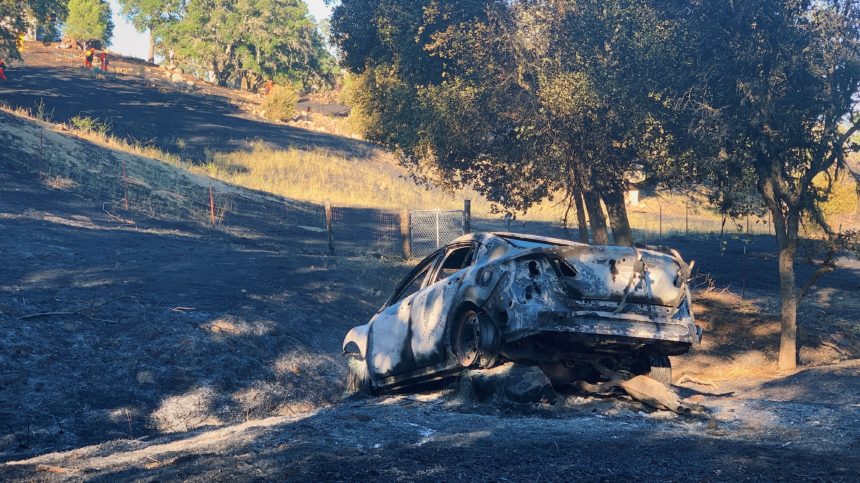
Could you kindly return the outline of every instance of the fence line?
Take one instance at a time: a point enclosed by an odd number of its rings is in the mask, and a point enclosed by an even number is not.
[[[321,253],[372,253],[395,256],[423,256],[474,228],[478,231],[510,231],[573,239],[578,239],[576,224],[564,228],[559,221],[521,221],[509,217],[490,219],[471,217],[469,200],[464,200],[464,209],[452,211],[354,208],[338,207],[329,202],[313,203],[283,200],[283,210],[272,211],[271,196],[254,197],[243,195],[241,190],[222,188],[215,182],[207,186],[192,182],[189,175],[175,172],[175,168],[154,163],[127,163],[121,158],[112,164],[89,166],[64,159],[51,161],[51,153],[44,153],[35,163],[44,180],[78,185],[93,195],[110,215],[125,210],[160,219],[182,219],[220,230],[248,236],[273,235],[299,240],[307,249]],[[734,219],[692,214],[686,206],[683,214],[665,214],[661,206],[658,212],[638,211],[631,206],[629,217],[635,241],[645,243],[676,237],[722,236],[727,238],[774,235],[769,216],[751,216]],[[855,214],[855,222],[839,225],[844,229],[856,229],[860,222]],[[805,231],[803,236],[816,237],[815,232]]]

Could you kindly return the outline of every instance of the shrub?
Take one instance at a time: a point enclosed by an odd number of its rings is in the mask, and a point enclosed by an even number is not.
[[[295,114],[296,108],[299,98],[298,90],[293,85],[274,85],[266,98],[262,106],[264,116],[270,120],[281,121],[291,119]]]
[[[107,123],[101,122],[93,118],[85,116],[74,116],[69,120],[69,124],[72,131],[77,131],[85,133],[93,133],[101,136],[106,137],[111,127]]]

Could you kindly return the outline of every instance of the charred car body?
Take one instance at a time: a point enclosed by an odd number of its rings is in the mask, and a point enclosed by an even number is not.
[[[688,282],[691,268],[676,251],[614,246],[594,246],[557,239],[506,233],[466,234],[423,260],[398,284],[390,298],[369,323],[353,328],[344,339],[343,349],[350,362],[348,390],[366,392],[398,389],[443,378],[473,367],[490,367],[503,360],[538,362],[555,384],[589,377],[589,371],[603,366],[651,376],[669,385],[671,376],[668,356],[682,354],[701,339],[701,330],[695,325]]]

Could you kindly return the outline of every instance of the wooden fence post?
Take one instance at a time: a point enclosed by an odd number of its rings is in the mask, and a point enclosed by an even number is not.
[[[409,210],[403,209],[400,212],[400,228],[402,243],[403,258],[408,259],[412,257],[411,242],[411,228]]]
[[[471,201],[468,199],[464,199],[464,233],[471,233]]]
[[[663,234],[663,222],[662,218],[663,216],[662,203],[660,203],[659,206],[659,237],[662,238]]]
[[[124,207],[127,212],[129,209],[129,202],[128,185],[128,181],[126,171],[126,167],[125,158],[122,161],[122,179],[124,194]]]
[[[210,223],[213,227],[215,224],[215,214],[214,195],[212,186],[210,184],[209,189],[210,212]]]
[[[688,208],[688,204],[689,203],[685,202],[685,236],[689,236],[689,225]]]
[[[335,253],[333,236],[332,213],[330,200],[327,199],[325,202],[325,220],[328,239],[328,247],[331,254]]]

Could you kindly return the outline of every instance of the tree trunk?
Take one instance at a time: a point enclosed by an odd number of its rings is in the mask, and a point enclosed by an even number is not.
[[[149,27],[149,43],[147,57],[147,62],[154,63],[155,45],[155,35],[153,31],[153,27],[151,24]]]
[[[608,245],[608,233],[606,216],[601,205],[599,196],[597,192],[587,189],[584,193],[584,198],[593,237],[593,244],[598,245]]]
[[[615,189],[605,192],[603,197],[607,210],[612,232],[614,243],[620,246],[633,246],[634,242],[633,237],[626,210],[624,199],[623,191],[619,189]]]
[[[573,192],[572,194],[574,201],[576,212],[578,228],[579,241],[583,243],[589,243],[589,232],[581,187],[578,180],[574,180],[573,185]]]
[[[794,267],[794,257],[796,250],[796,241],[782,240],[786,244],[780,243],[779,254],[779,268],[781,303],[781,334],[778,364],[780,369],[795,369],[798,362],[797,319],[798,294],[796,287]]]

